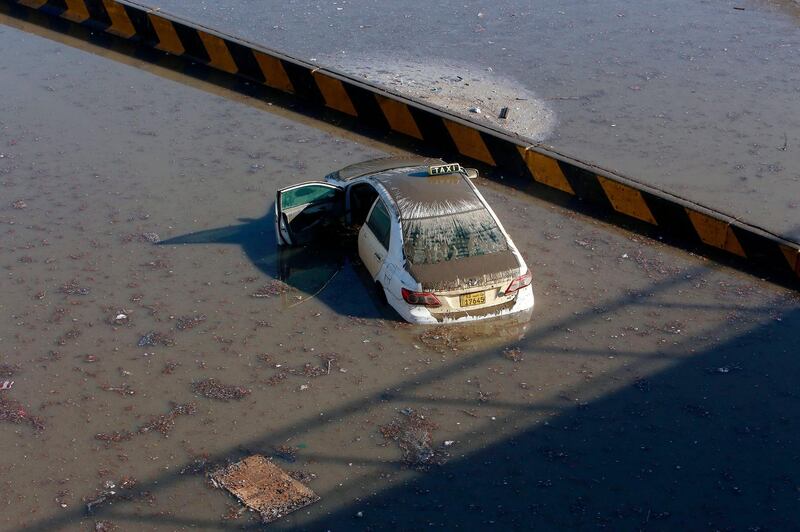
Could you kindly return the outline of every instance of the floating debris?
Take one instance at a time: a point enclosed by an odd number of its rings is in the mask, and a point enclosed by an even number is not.
[[[503,350],[503,355],[505,358],[514,362],[520,362],[524,360],[521,353],[521,349],[518,347],[508,347]]]
[[[170,270],[172,267],[171,263],[167,260],[163,259],[155,259],[157,260],[150,261],[141,265],[154,271],[159,270]]]
[[[19,210],[27,208],[27,206],[26,202],[20,199],[21,200],[16,200],[11,203],[11,205],[14,209],[18,209]]]
[[[76,328],[71,328],[63,334],[56,339],[56,344],[60,346],[64,346],[70,341],[77,339],[82,334],[80,330]]]
[[[246,508],[237,505],[229,504],[226,511],[221,518],[226,521],[231,520],[235,520],[239,519],[246,510]]]
[[[149,421],[140,427],[137,432],[141,434],[154,430],[167,437],[169,433],[174,427],[176,417],[186,415],[195,415],[197,410],[195,403],[184,403],[186,404],[171,403],[171,410],[166,414],[154,417]]]
[[[140,347],[144,347],[160,345],[167,347],[175,346],[175,341],[173,337],[164,333],[153,331],[151,331],[141,336],[137,344]]]
[[[711,411],[701,405],[693,404],[687,404],[683,406],[684,412],[699,418],[703,418],[707,419],[712,417]]]
[[[484,403],[488,401],[494,396],[496,395],[496,392],[487,392],[480,390],[476,391],[476,392],[478,400],[480,403]]]
[[[385,439],[397,442],[403,453],[403,461],[410,466],[419,469],[424,469],[433,464],[441,465],[447,460],[447,453],[440,449],[434,449],[432,445],[432,431],[438,428],[436,424],[428,420],[422,415],[412,409],[408,408],[401,411],[404,417],[396,419],[386,425],[380,427],[380,432]]]
[[[213,378],[209,378],[198,381],[195,381],[192,385],[192,391],[196,394],[208,398],[222,401],[239,400],[243,399],[252,392],[248,389],[243,387],[223,384]]]
[[[85,287],[81,287],[74,279],[64,284],[59,288],[59,292],[66,295],[87,295],[90,293],[90,289]]]
[[[107,444],[124,442],[125,441],[130,441],[137,434],[126,430],[121,431],[117,431],[109,433],[99,433],[95,435],[95,439],[103,442]]]
[[[224,488],[236,497],[240,502],[260,515],[263,523],[270,523],[292,512],[316,502],[320,499],[312,490],[261,455],[254,455],[211,474],[211,480],[215,487]]]
[[[424,333],[419,336],[420,341],[427,347],[441,353],[448,351],[458,351],[465,342],[469,344],[470,336],[464,333],[464,329],[445,325],[441,325],[426,329]]]
[[[304,484],[308,484],[313,480],[317,478],[317,474],[302,470],[295,470],[288,473],[292,478]]]
[[[145,232],[140,235],[140,239],[144,241],[153,244],[158,244],[161,240],[160,236],[154,232]]]
[[[197,325],[206,321],[207,320],[207,316],[203,314],[199,315],[188,316],[182,316],[177,319],[175,327],[178,330],[185,330],[194,328]]]
[[[338,354],[331,352],[329,353],[324,353],[319,355],[322,362],[326,367],[326,374],[330,374],[331,368],[338,366]]]
[[[261,287],[252,293],[251,292],[251,297],[258,298],[270,298],[287,292],[291,288],[285,283],[278,280],[274,280]]]
[[[164,366],[162,370],[162,374],[169,375],[173,374],[175,370],[179,367],[180,363],[173,361],[167,361]]]
[[[634,387],[642,392],[649,392],[651,389],[651,384],[649,380],[645,378],[637,378],[634,382]]]
[[[305,363],[302,368],[296,369],[289,369],[288,372],[294,375],[299,376],[310,377],[312,378],[330,374],[329,367],[325,368],[320,366],[316,366],[309,363]]]
[[[279,372],[264,381],[268,386],[274,386],[285,380],[288,376],[287,372]]]
[[[95,521],[95,532],[114,532],[118,530],[118,526],[112,522],[103,520],[104,521]]]
[[[105,391],[109,391],[118,393],[120,395],[125,396],[127,395],[132,396],[136,394],[135,390],[128,384],[126,383],[119,386],[105,385],[101,386],[101,389]]]
[[[96,493],[91,500],[86,501],[85,497],[87,513],[91,515],[97,507],[113,503],[119,501],[146,500],[151,503],[155,500],[153,495],[149,492],[145,491],[133,491],[138,482],[133,477],[124,477],[116,484],[112,481],[106,481],[102,489],[98,489]]]
[[[741,370],[741,367],[737,365],[727,365],[729,366],[712,367],[706,368],[705,372],[709,374],[713,374],[722,375],[732,373],[732,372]]]
[[[287,462],[292,463],[296,462],[298,449],[287,445],[280,445],[275,448],[274,456]]]
[[[204,455],[194,460],[188,465],[182,468],[179,472],[180,475],[186,475],[207,474],[209,469],[215,465],[213,462],[209,461],[208,456]]]
[[[175,403],[170,403],[171,407],[169,413],[152,417],[149,421],[140,426],[135,432],[124,430],[107,433],[100,433],[95,435],[95,439],[103,442],[108,445],[132,440],[134,436],[153,431],[159,432],[162,436],[167,437],[175,425],[175,418],[179,416],[196,414],[197,409],[195,403],[187,403],[183,404]]]
[[[45,427],[43,419],[30,414],[20,402],[7,398],[4,396],[0,396],[0,422],[5,422],[17,424],[29,423],[35,430],[39,431],[44,430]]]
[[[130,312],[124,310],[117,313],[114,317],[110,319],[111,325],[117,325],[121,326],[130,324],[130,315],[129,317]]]
[[[0,364],[0,377],[9,378],[15,376],[20,369],[19,365],[13,364],[9,364],[3,363],[5,364]]]

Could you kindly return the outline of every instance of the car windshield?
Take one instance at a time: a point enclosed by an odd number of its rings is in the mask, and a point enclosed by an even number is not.
[[[421,218],[403,221],[404,250],[408,261],[414,264],[433,264],[468,257],[490,254],[508,249],[507,240],[494,219],[486,209],[479,209],[451,215]]]

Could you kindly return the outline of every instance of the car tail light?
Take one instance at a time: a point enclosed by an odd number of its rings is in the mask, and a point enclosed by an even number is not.
[[[532,278],[532,274],[529,269],[525,274],[514,279],[505,291],[505,295],[509,295],[521,289],[526,287],[531,284]]]
[[[441,306],[441,303],[435,294],[428,292],[417,292],[402,288],[401,291],[403,299],[408,303],[414,305],[421,305],[429,307],[437,307]]]

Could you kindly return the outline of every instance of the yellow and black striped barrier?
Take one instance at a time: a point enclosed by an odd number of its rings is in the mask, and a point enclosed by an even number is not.
[[[522,177],[542,187],[575,197],[595,209],[618,214],[687,244],[738,257],[759,271],[778,272],[778,279],[800,287],[800,245],[755,226],[625,177],[581,162],[538,145],[530,145],[520,138],[467,120],[345,75],[218,32],[127,0],[0,0],[0,4],[22,18],[34,11],[48,15],[48,20],[79,25],[201,64],[293,96],[309,105],[324,107],[346,115],[374,130],[398,133],[435,150],[442,156],[451,155],[470,159],[496,169],[506,175]]]

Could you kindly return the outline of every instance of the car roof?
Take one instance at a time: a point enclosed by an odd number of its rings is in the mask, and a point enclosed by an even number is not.
[[[440,159],[415,156],[393,156],[389,157],[379,158],[352,164],[328,175],[325,179],[330,179],[340,181],[348,181],[371,174],[399,168],[436,165],[445,162]]]
[[[382,186],[396,205],[402,220],[407,220],[447,216],[486,208],[466,176],[460,172],[442,175],[428,176],[428,165],[393,169],[378,173],[370,177]]]

